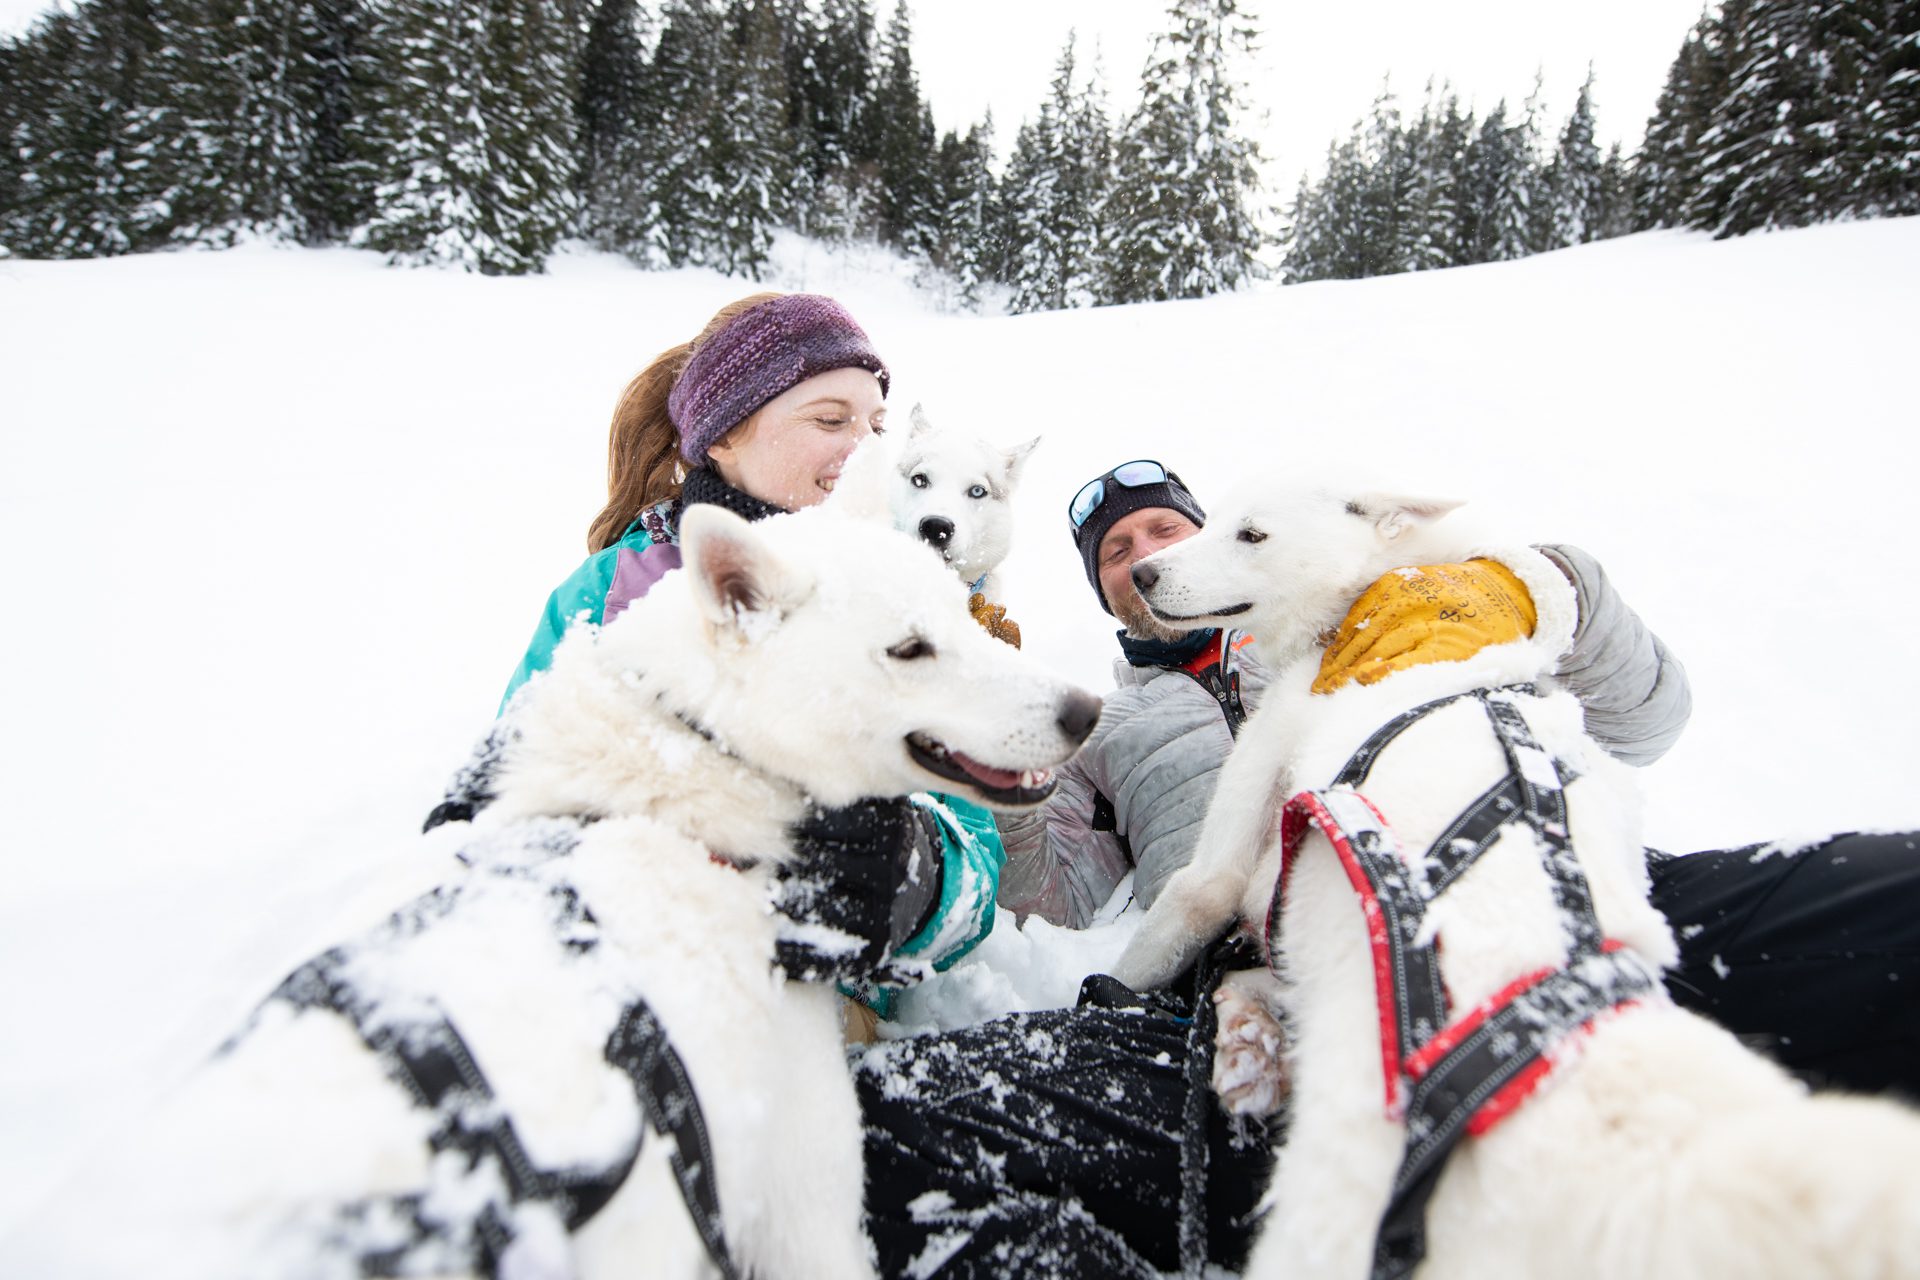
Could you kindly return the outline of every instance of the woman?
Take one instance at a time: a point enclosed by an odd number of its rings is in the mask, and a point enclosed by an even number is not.
[[[550,664],[554,648],[574,621],[609,622],[679,563],[678,518],[687,505],[711,502],[751,520],[816,505],[829,494],[857,443],[884,430],[889,372],[858,324],[837,302],[818,295],[761,293],[724,306],[693,340],[665,351],[627,385],[609,431],[609,501],[589,527],[589,558],[552,593],[525,655],[509,683],[502,710],[523,683]],[[944,969],[970,950],[991,928],[1002,847],[990,813],[958,798],[940,797],[930,803],[873,802],[818,814],[794,834],[798,858],[785,885],[830,877],[834,890],[788,910],[869,940],[858,957],[824,956],[784,944],[780,958],[791,975],[859,982],[869,1003],[884,1015],[890,993],[871,984],[903,980],[908,969],[928,963]],[[938,861],[938,876],[922,874],[922,863]]]

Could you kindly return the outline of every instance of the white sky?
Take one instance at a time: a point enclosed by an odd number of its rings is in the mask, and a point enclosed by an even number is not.
[[[1268,115],[1260,133],[1276,198],[1289,198],[1302,170],[1318,167],[1327,146],[1366,113],[1386,73],[1402,98],[1417,101],[1429,76],[1445,76],[1482,115],[1504,96],[1515,107],[1530,93],[1536,69],[1544,71],[1548,119],[1562,119],[1592,61],[1601,141],[1636,146],[1666,73],[1704,0],[1616,0],[1599,6],[1559,0],[1473,0],[1449,5],[1423,0],[1368,0],[1364,3],[1297,0],[1244,0],[1262,39],[1248,77],[1251,100]],[[940,128],[964,128],[993,107],[1000,146],[1007,149],[1021,120],[1036,112],[1070,29],[1079,32],[1083,66],[1098,52],[1115,111],[1130,107],[1153,36],[1163,26],[1164,0],[918,0],[913,5],[916,64]],[[47,4],[45,0],[0,0],[0,33],[22,30]],[[874,0],[883,24],[893,0]]]

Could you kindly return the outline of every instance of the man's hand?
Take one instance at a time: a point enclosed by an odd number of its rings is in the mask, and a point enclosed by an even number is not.
[[[1347,614],[1327,648],[1312,693],[1330,693],[1351,681],[1369,685],[1396,671],[1428,663],[1465,660],[1484,647],[1532,635],[1536,620],[1535,606],[1524,585],[1508,568],[1492,560],[1478,559],[1463,563],[1400,569],[1385,574],[1364,593]]]
[[[1007,618],[1005,606],[989,604],[982,592],[970,595],[969,610],[976,621],[994,637],[1011,645],[1017,649],[1021,648],[1021,634],[1018,624]]]

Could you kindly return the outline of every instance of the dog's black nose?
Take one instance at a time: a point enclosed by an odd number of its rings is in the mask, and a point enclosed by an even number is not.
[[[925,518],[919,523],[918,530],[919,536],[925,541],[936,547],[944,550],[955,534],[955,527],[952,521],[943,517],[934,516]]]
[[[1158,581],[1158,571],[1143,561],[1133,566],[1131,573],[1132,580],[1137,590],[1143,593],[1152,589]]]
[[[1062,704],[1058,719],[1059,726],[1070,741],[1077,743],[1083,742],[1095,727],[1102,710],[1102,700],[1098,697],[1077,689],[1068,694]]]

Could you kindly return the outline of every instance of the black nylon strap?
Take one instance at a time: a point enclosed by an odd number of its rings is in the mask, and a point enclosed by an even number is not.
[[[1485,698],[1485,691],[1472,690],[1436,699],[1413,708],[1395,717],[1375,731],[1349,759],[1329,785],[1357,787],[1363,782],[1381,753],[1404,731],[1433,711],[1467,697]],[[1501,687],[1503,691],[1525,694],[1535,693],[1535,686],[1522,683]]]
[[[1518,708],[1508,698],[1483,696],[1481,700],[1508,759],[1510,773],[1521,789],[1523,813],[1548,850],[1542,862],[1551,879],[1555,900],[1571,935],[1573,956],[1597,953],[1603,941],[1602,930],[1593,908],[1590,888],[1571,848],[1562,771],[1557,761],[1540,746]]]
[[[607,1060],[630,1076],[651,1127],[674,1145],[669,1157],[688,1211],[714,1265],[727,1280],[736,1280],[740,1274],[732,1261],[724,1238],[711,1143],[692,1081],[656,1016],[644,1000],[636,998],[625,1010],[605,1049]]]

